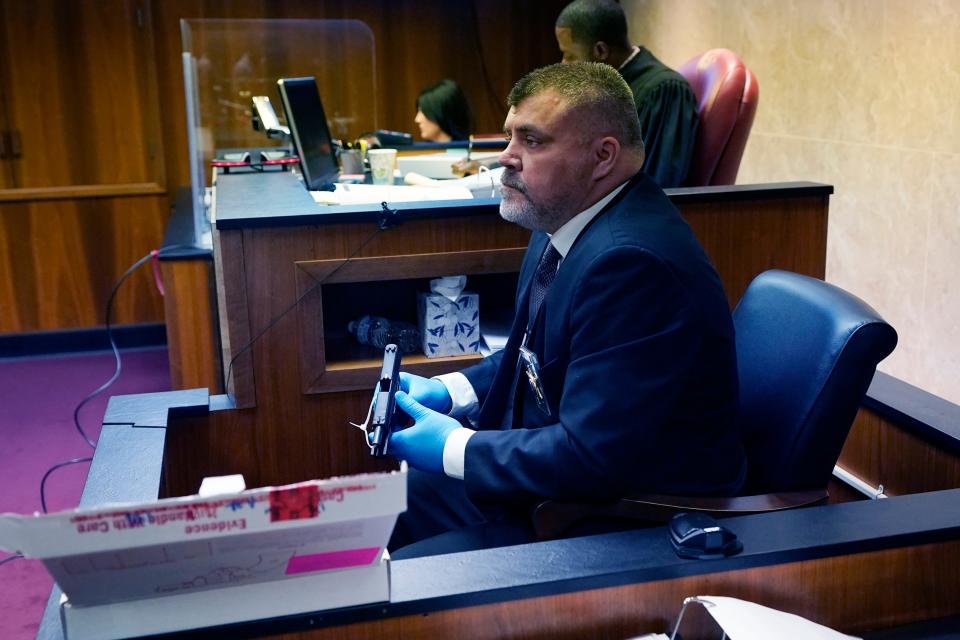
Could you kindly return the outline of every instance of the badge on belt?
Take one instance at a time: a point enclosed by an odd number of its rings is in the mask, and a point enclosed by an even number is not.
[[[540,366],[536,354],[524,345],[520,345],[520,359],[523,365],[530,388],[540,410],[548,416],[552,416],[552,414],[549,403],[547,399],[540,374]]]

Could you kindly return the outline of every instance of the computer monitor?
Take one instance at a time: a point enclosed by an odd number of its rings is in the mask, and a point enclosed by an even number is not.
[[[283,78],[278,81],[279,93],[295,149],[301,160],[301,167],[305,183],[309,190],[331,190],[339,172],[336,156],[321,100],[314,76],[300,78]]]

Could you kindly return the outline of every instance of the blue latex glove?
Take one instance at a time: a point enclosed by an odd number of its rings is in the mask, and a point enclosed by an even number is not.
[[[425,407],[447,415],[452,407],[452,400],[445,385],[438,380],[400,372],[400,389],[409,394],[417,402]]]
[[[402,391],[398,391],[395,395],[397,406],[409,415],[414,421],[413,425],[402,430],[392,432],[388,452],[397,458],[405,460],[413,467],[427,472],[443,473],[443,449],[450,433],[461,426],[457,420],[433,410],[417,402],[413,397]]]

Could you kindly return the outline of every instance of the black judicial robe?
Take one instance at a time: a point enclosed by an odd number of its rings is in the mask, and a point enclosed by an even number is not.
[[[643,168],[662,189],[681,186],[685,180],[692,158],[698,120],[697,100],[688,82],[679,73],[663,64],[647,49],[639,46],[639,52],[620,72],[633,92],[646,151],[646,157]]]

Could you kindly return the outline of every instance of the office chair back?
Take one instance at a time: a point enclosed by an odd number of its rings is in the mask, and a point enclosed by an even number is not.
[[[734,312],[740,385],[740,427],[747,447],[748,477],[744,494],[825,488],[877,365],[896,347],[897,333],[870,306],[852,294],[817,279],[775,269],[761,274],[751,283]]]
[[[754,278],[734,311],[741,405],[737,422],[745,441],[748,470],[746,484],[736,497],[717,497],[634,494],[610,503],[545,501],[536,506],[531,517],[539,540],[577,533],[575,527],[610,518],[639,521],[645,524],[667,521],[679,511],[698,511],[718,516],[755,513],[808,506],[824,501],[831,474],[878,363],[894,349],[898,334],[870,306],[848,292],[819,280],[793,273],[773,269]]]
[[[699,123],[693,157],[685,184],[689,186],[722,185],[734,184],[758,104],[758,84],[755,76],[732,51],[725,49],[712,49],[691,59],[677,70],[690,84],[698,101]]]

